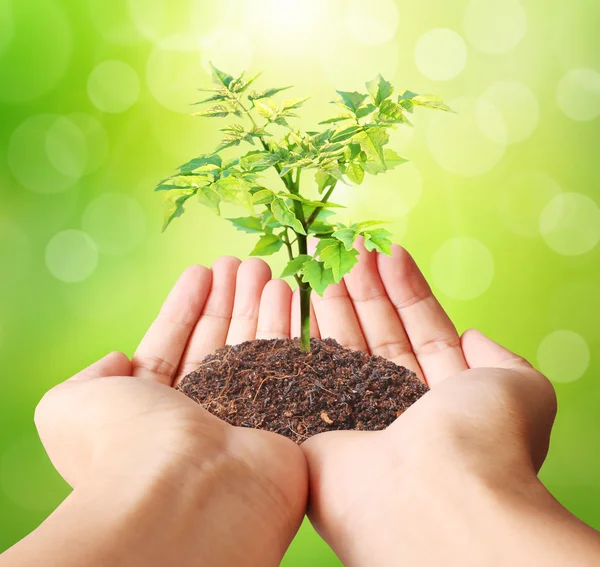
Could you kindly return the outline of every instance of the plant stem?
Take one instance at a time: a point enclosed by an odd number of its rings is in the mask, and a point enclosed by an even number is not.
[[[310,302],[311,288],[308,284],[301,282],[299,287],[301,314],[301,325],[300,344],[302,352],[310,352],[310,334],[311,329],[310,322]]]
[[[324,207],[322,206],[316,208],[311,214],[306,222],[306,227],[309,228],[316,219]],[[334,183],[328,190],[325,194],[321,201],[323,205],[327,203],[336,186]]]

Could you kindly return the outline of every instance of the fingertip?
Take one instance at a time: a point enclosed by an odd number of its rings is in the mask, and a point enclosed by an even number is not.
[[[268,281],[263,290],[263,296],[270,295],[271,294],[279,296],[289,296],[290,302],[293,293],[291,288],[287,282],[283,279],[275,278]]]
[[[461,343],[465,358],[467,363],[470,368],[494,367],[507,368],[532,368],[532,365],[524,358],[497,343],[479,330],[472,328],[464,332],[461,337]]]
[[[263,260],[259,258],[248,258],[239,264],[238,273],[238,277],[242,276],[246,276],[251,273],[258,278],[270,280],[272,276],[272,272],[270,266]]]
[[[211,267],[213,273],[217,272],[228,271],[236,271],[242,263],[240,259],[234,256],[221,256],[214,261]]]

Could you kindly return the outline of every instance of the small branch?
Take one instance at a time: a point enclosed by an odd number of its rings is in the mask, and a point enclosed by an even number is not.
[[[292,244],[289,239],[289,230],[286,226],[285,231],[285,233],[283,233],[283,241],[286,246],[288,252],[288,256],[290,261],[294,260],[294,256],[293,251]]]
[[[324,208],[323,206],[316,208],[309,217],[306,222],[306,228],[309,228],[316,219],[320,213]],[[324,206],[328,201],[336,186],[334,183],[328,190],[325,194],[321,201]]]

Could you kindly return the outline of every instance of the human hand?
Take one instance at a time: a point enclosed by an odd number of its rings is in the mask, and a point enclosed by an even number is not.
[[[289,301],[279,282],[270,282],[270,270],[264,262],[254,259],[241,263],[235,258],[220,258],[211,270],[195,265],[182,275],[131,360],[121,353],[112,353],[48,393],[36,409],[36,423],[42,440],[55,467],[75,489],[74,498],[84,499],[91,519],[96,504],[102,517],[112,508],[116,515],[108,523],[120,535],[107,547],[113,554],[116,540],[127,540],[127,552],[145,566],[157,564],[195,565],[201,556],[205,565],[278,565],[305,514],[307,481],[306,464],[300,449],[292,441],[268,432],[233,427],[216,418],[173,388],[184,375],[195,369],[206,355],[223,346],[256,338],[259,314],[261,327],[259,337],[282,332],[277,306],[279,301]],[[143,540],[142,549],[134,548],[133,541]],[[259,313],[261,294],[266,302]],[[283,331],[288,333],[289,321],[283,323]],[[89,555],[82,564],[92,565]]]
[[[483,549],[478,560],[477,536],[482,530],[494,529],[474,503],[491,510],[495,489],[518,494],[543,492],[535,476],[546,455],[556,407],[552,385],[524,360],[473,330],[460,337],[409,254],[396,245],[391,258],[366,251],[359,241],[360,262],[341,284],[328,288],[323,298],[312,298],[321,337],[335,337],[342,345],[378,354],[412,370],[431,386],[431,391],[382,432],[328,432],[309,439],[302,446],[310,466],[310,491],[309,516],[316,528],[348,567],[405,564],[452,565],[452,554],[464,561],[458,549],[466,536],[473,565],[490,564],[488,552],[497,552],[500,558],[502,549]],[[455,515],[473,514],[466,534],[452,531],[447,525],[458,524]]]

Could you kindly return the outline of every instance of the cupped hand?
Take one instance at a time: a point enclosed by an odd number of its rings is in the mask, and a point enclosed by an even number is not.
[[[177,283],[130,361],[123,353],[112,353],[49,392],[36,409],[36,423],[47,452],[58,470],[72,486],[85,485],[89,478],[135,478],[137,482],[157,473],[160,478],[152,483],[172,485],[174,502],[177,492],[185,491],[187,478],[193,486],[209,476],[210,493],[199,499],[198,510],[214,508],[212,522],[239,543],[239,549],[230,545],[229,564],[277,564],[295,533],[304,515],[306,505],[307,475],[305,457],[292,441],[268,432],[233,427],[218,419],[174,389],[175,385],[208,354],[228,343],[232,344],[262,336],[289,335],[289,323],[280,321],[277,304],[291,299],[282,283],[270,282],[270,270],[264,262],[254,259],[243,262],[228,257],[217,260],[211,270],[197,265],[186,270]],[[261,295],[265,304],[260,308]]]
[[[461,338],[408,252],[395,245],[391,257],[367,252],[359,241],[360,261],[342,283],[329,287],[322,298],[312,298],[320,335],[337,339],[342,345],[380,355],[412,370],[431,387],[431,391],[382,432],[329,432],[314,437],[302,445],[309,464],[310,478],[309,518],[323,537],[339,555],[345,565],[392,565],[419,560],[418,564],[437,565],[443,553],[451,554],[451,544],[444,551],[428,540],[429,536],[437,537],[444,521],[443,497],[434,502],[442,489],[449,490],[458,510],[462,506],[461,498],[472,499],[475,487],[515,483],[530,486],[546,455],[555,409],[553,386],[527,362],[475,331],[467,331]],[[431,516],[419,512],[432,507],[436,525],[431,525]]]

